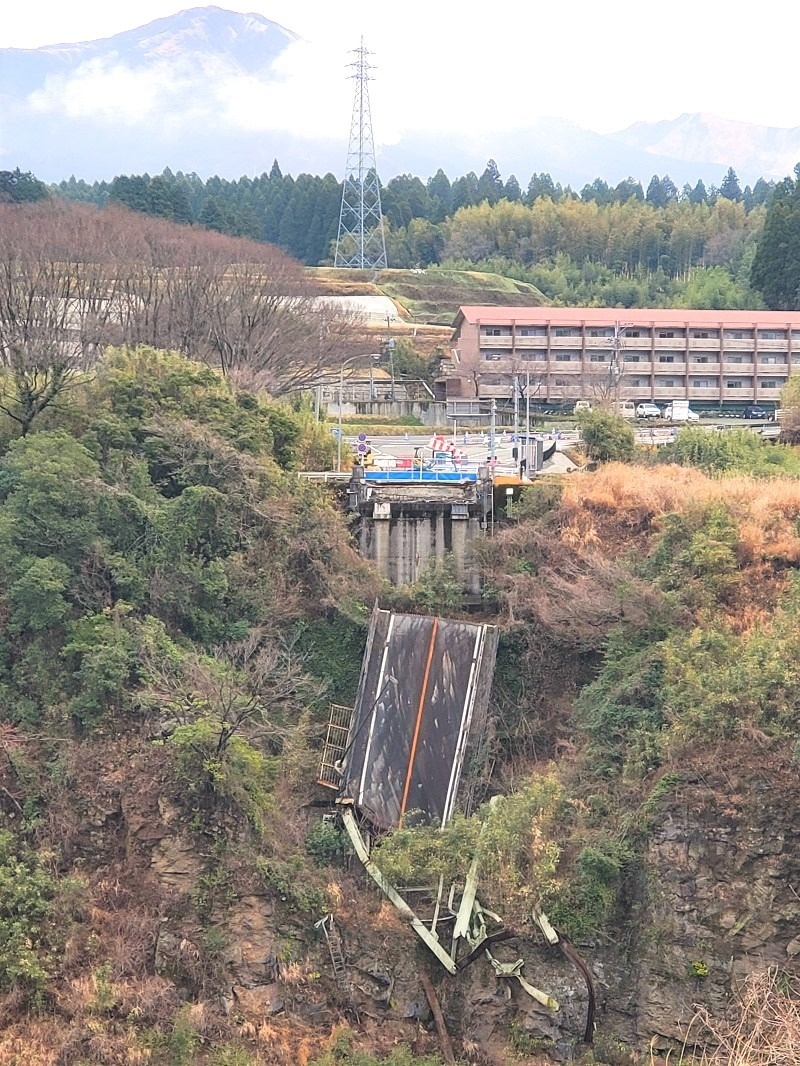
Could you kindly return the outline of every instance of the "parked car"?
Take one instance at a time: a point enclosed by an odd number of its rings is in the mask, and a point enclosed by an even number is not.
[[[760,405],[748,405],[744,411],[744,419],[758,419],[771,420],[773,417],[773,413]]]
[[[686,401],[679,401],[675,405],[671,404],[666,406],[663,410],[663,419],[670,421],[699,421],[699,414],[689,408]]]
[[[636,407],[636,418],[661,418],[661,412],[656,404],[643,402],[638,404]]]

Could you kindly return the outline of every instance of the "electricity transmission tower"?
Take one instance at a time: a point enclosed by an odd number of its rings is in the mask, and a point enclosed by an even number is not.
[[[387,267],[386,249],[381,207],[380,186],[377,172],[368,89],[371,66],[362,37],[360,47],[355,50],[356,61],[350,65],[354,70],[352,77],[356,84],[335,256],[335,267],[378,269]]]

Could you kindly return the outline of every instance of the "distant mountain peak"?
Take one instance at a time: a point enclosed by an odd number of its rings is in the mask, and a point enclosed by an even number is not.
[[[614,135],[614,139],[627,146],[650,154],[698,164],[712,164],[725,167],[732,166],[738,172],[749,177],[781,178],[790,173],[800,156],[800,127],[784,128],[751,124],[705,112],[680,114],[676,119],[653,122],[638,122]]]
[[[299,36],[281,25],[257,13],[233,12],[214,5],[182,9],[173,15],[161,17],[138,27],[120,32],[109,37],[87,41],[54,43],[35,49],[4,49],[4,53],[41,53],[56,54],[64,52],[74,56],[77,51],[85,50],[93,51],[104,50],[110,45],[124,44],[137,39],[146,42],[156,42],[160,39],[181,39],[187,44],[194,42],[205,44],[213,40],[215,34],[223,34],[230,41],[249,34],[269,34],[277,31],[288,42],[299,40]]]

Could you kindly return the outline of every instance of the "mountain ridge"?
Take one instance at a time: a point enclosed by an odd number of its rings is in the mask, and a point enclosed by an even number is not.
[[[313,136],[285,110],[298,86],[286,88],[286,50],[303,41],[296,33],[260,15],[231,12],[217,6],[193,7],[103,39],[25,49],[3,49],[0,69],[0,168],[28,170],[53,183],[74,174],[92,182],[124,173],[157,173],[166,168],[231,178],[264,172],[277,157],[285,172],[341,173],[346,159],[348,113],[342,112],[340,128]],[[504,177],[514,173],[523,186],[534,172],[549,172],[556,181],[578,188],[600,176],[612,185],[632,175],[646,185],[653,173],[668,174],[679,185],[701,179],[717,185],[731,165],[743,184],[789,174],[800,155],[800,128],[758,127],[703,113],[686,113],[670,120],[638,122],[613,134],[600,134],[563,118],[540,118],[511,132],[475,131],[468,139],[454,130],[407,132],[392,144],[381,144],[379,115],[376,127],[379,169],[384,179],[403,172],[427,177],[441,167],[452,177],[473,170],[480,174],[489,158],[496,159]]]

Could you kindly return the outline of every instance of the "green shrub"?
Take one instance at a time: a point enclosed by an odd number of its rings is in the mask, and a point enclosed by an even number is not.
[[[348,839],[346,833],[333,822],[326,820],[320,820],[307,834],[305,840],[305,847],[307,852],[319,866],[329,865],[342,859],[349,851]]]
[[[38,856],[8,830],[0,830],[0,990],[7,991],[18,987],[30,995],[40,992],[46,983],[67,933],[64,915],[57,919],[57,905],[60,895],[74,887],[74,882],[59,883],[45,868]]]
[[[598,461],[629,461],[635,456],[635,434],[633,429],[622,417],[601,410],[579,411],[577,422],[590,459]]]
[[[436,1056],[419,1056],[405,1046],[393,1049],[386,1057],[378,1057],[370,1053],[356,1050],[352,1046],[356,1035],[350,1030],[341,1030],[333,1037],[331,1047],[321,1056],[310,1061],[307,1066],[442,1066],[442,1060]]]

